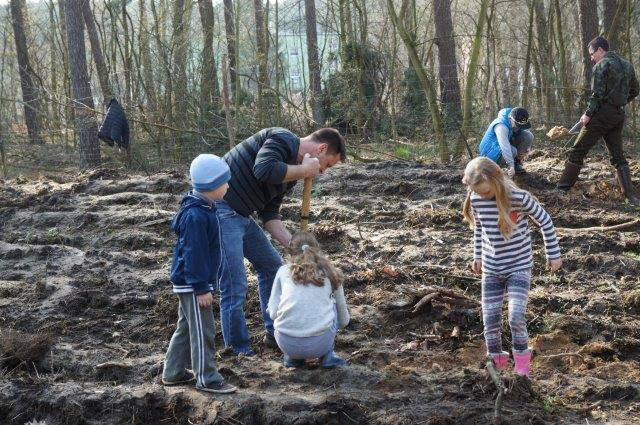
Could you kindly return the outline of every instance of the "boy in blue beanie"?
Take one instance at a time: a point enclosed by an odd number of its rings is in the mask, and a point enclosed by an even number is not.
[[[228,165],[217,156],[210,154],[201,154],[192,161],[190,174],[193,190],[182,198],[179,210],[172,221],[172,228],[177,236],[171,271],[171,279],[173,290],[179,297],[179,306],[177,327],[171,339],[165,358],[162,382],[166,385],[174,385],[196,381],[196,389],[209,392],[226,394],[235,392],[237,388],[225,382],[223,377],[219,374],[215,358],[215,328],[212,304],[212,292],[218,289],[218,283],[222,261],[222,249],[218,219],[214,202],[223,198],[227,190],[230,173]],[[193,372],[186,369],[190,362]]]

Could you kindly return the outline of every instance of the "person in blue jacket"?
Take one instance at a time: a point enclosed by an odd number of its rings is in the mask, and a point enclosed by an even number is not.
[[[513,108],[505,108],[500,111],[497,118],[490,124],[479,146],[479,154],[490,159],[499,165],[508,167],[507,173],[511,178],[516,174],[520,174],[525,172],[522,164],[533,142],[534,137],[532,133],[528,130],[531,126],[529,119],[529,113],[525,108],[519,107]]]
[[[193,160],[190,169],[190,174],[193,190],[183,197],[179,210],[173,219],[171,226],[177,237],[170,276],[174,291],[179,298],[178,320],[176,329],[171,339],[165,358],[162,381],[166,385],[175,385],[196,381],[196,389],[214,393],[232,393],[236,391],[235,387],[225,382],[223,377],[219,374],[215,358],[215,328],[212,304],[212,292],[218,289],[222,257],[222,243],[215,201],[222,199],[227,191],[230,172],[228,165],[220,158],[211,154],[201,154]],[[189,364],[193,367],[193,372],[186,369]]]

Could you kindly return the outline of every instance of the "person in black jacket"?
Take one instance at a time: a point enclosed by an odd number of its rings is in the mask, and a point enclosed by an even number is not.
[[[257,274],[260,303],[266,334],[263,341],[268,347],[277,348],[272,320],[266,311],[275,275],[282,264],[282,259],[261,228],[251,216],[255,212],[261,220],[266,231],[285,248],[289,246],[291,235],[284,226],[279,211],[284,195],[292,189],[298,179],[315,176],[346,158],[345,141],[336,129],[323,128],[301,139],[290,131],[282,128],[267,128],[255,134],[236,146],[223,157],[231,169],[229,189],[223,200],[216,203],[220,221],[224,252],[224,269],[220,282],[220,304],[222,331],[225,345],[233,348],[234,352],[250,356],[255,354],[249,344],[250,338],[245,319],[244,307],[248,286],[244,258],[248,259]]]

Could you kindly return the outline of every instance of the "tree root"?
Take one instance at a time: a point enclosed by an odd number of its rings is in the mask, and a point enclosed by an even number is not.
[[[486,366],[487,370],[498,391],[494,407],[493,420],[494,425],[501,425],[501,411],[504,395],[506,391],[499,372],[496,368],[491,357],[487,355]]]

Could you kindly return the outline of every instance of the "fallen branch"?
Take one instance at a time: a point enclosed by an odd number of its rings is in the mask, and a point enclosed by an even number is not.
[[[101,363],[97,365],[96,364],[96,369],[102,369],[115,367],[120,368],[125,368],[125,369],[130,367],[130,365],[123,362],[107,361],[108,362]]]
[[[426,295],[416,303],[412,311],[413,314],[417,314],[423,311],[423,310],[427,310],[427,306],[431,304],[431,301],[439,295],[439,293],[438,292],[434,292]]]
[[[481,306],[480,302],[450,289],[434,286],[429,286],[421,289],[428,293],[422,297],[414,306],[412,313],[417,314],[429,309],[428,308],[434,300],[451,305],[457,305],[469,308],[476,308]]]
[[[540,358],[546,358],[548,359],[552,358],[571,357],[578,357],[582,360],[584,360],[584,358],[582,354],[578,353],[575,353],[571,352],[573,353],[562,353],[550,355],[540,356]]]
[[[495,403],[494,408],[494,412],[493,417],[495,425],[501,425],[501,411],[503,399],[505,392],[505,388],[499,373],[495,366],[491,357],[487,355],[486,367],[492,380],[497,388],[498,392]]]
[[[476,306],[480,306],[482,304],[480,302],[456,291],[451,289],[437,286],[427,286],[422,288],[425,292],[430,293],[437,293],[443,296],[448,297],[452,299],[450,303],[460,304],[460,300],[466,303]]]
[[[628,222],[610,226],[599,226],[583,228],[557,228],[555,231],[565,233],[575,233],[597,231],[612,231],[625,229],[631,227],[635,225],[640,224],[640,219],[636,219]]]

